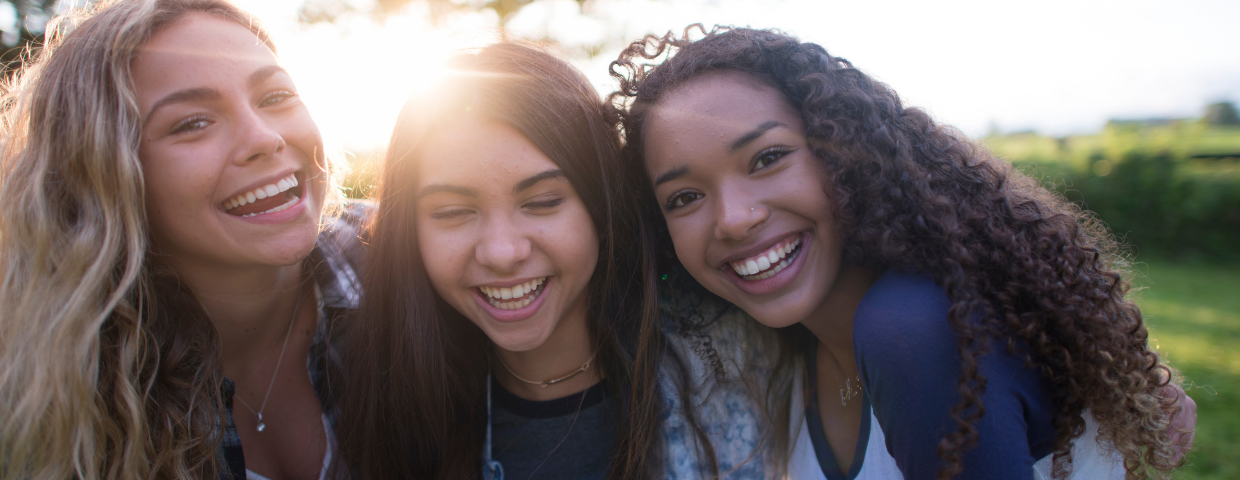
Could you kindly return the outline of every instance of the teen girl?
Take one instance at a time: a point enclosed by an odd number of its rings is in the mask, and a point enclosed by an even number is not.
[[[768,326],[781,327],[796,358],[770,375],[769,409],[792,411],[788,441],[777,454],[797,478],[1039,478],[1044,477],[1115,478],[1167,472],[1178,460],[1164,394],[1174,375],[1150,348],[1138,308],[1124,297],[1123,258],[1100,223],[916,109],[904,107],[894,92],[819,47],[774,31],[717,29],[699,40],[649,37],[630,46],[611,67],[622,87],[611,99],[629,107],[622,120],[633,171],[646,176],[647,205],[662,211],[666,236],[680,265],[702,285]],[[1102,450],[1095,437],[1118,453]]]
[[[686,382],[695,364],[671,349],[658,319],[650,236],[633,210],[636,178],[624,178],[619,160],[619,140],[603,102],[583,76],[566,63],[536,48],[500,43],[459,57],[450,66],[455,73],[438,88],[407,103],[400,116],[385,161],[360,314],[349,326],[341,425],[344,456],[363,478],[472,478],[507,479],[696,478],[700,475],[760,478],[762,463],[750,459],[754,444],[741,441],[756,422],[740,401],[709,407],[712,425],[698,423],[693,407],[701,402]]]
[[[334,353],[325,342],[326,323],[356,305],[355,275],[349,261],[357,245],[354,215],[323,219],[324,202],[330,190],[320,135],[288,74],[279,64],[268,36],[251,17],[226,3],[207,0],[127,0],[104,3],[66,36],[54,28],[39,58],[4,89],[3,192],[7,202],[0,212],[0,303],[0,460],[0,478],[132,479],[137,478],[324,478],[333,443],[323,372]]]

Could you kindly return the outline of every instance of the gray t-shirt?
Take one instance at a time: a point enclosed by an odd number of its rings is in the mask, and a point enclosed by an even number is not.
[[[505,480],[547,479],[582,480],[600,480],[605,478],[610,461],[618,427],[617,405],[601,382],[582,392],[549,401],[534,401],[523,399],[509,392],[492,379],[492,425],[493,445],[492,458],[500,462],[503,468]]]

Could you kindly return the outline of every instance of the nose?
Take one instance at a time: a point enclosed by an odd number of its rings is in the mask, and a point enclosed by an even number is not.
[[[495,215],[488,218],[486,225],[482,232],[482,238],[475,250],[476,260],[483,266],[499,273],[514,272],[531,253],[531,242],[529,236],[507,215]]]
[[[720,199],[717,203],[715,237],[719,240],[741,240],[747,237],[754,228],[762,224],[770,215],[770,211],[757,200],[741,188],[730,188],[726,185],[720,191],[719,195]]]
[[[238,126],[238,153],[235,157],[237,163],[249,163],[264,158],[272,157],[283,151],[287,145],[283,136],[277,128],[259,114],[251,109],[242,109]]]

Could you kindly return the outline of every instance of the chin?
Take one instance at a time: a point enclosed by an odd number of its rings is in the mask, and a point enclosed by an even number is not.
[[[523,352],[536,349],[545,343],[549,334],[541,334],[541,332],[502,332],[488,331],[487,334],[490,339],[497,347],[509,352]]]

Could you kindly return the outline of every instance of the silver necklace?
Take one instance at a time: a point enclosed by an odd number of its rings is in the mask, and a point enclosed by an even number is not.
[[[266,427],[263,417],[263,412],[266,406],[276,378],[283,359],[301,301],[302,293],[302,287],[299,282],[299,287],[292,316],[287,327],[286,334],[277,363],[262,403],[256,412],[239,394],[235,396],[243,405],[257,417],[256,431],[263,432]]]

